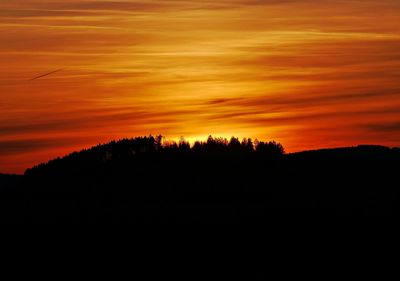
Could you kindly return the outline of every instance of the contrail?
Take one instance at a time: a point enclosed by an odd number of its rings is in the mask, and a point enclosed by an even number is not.
[[[57,69],[57,70],[49,72],[50,73],[43,74],[33,78],[28,81],[31,81],[36,80],[49,75],[53,74],[62,70],[64,69]]]

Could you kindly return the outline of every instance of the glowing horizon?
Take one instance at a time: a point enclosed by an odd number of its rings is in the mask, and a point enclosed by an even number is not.
[[[132,0],[14,0],[0,2],[0,159],[0,173],[20,173],[33,165],[70,152],[115,139],[161,134],[176,140],[182,136],[189,140],[204,139],[209,135],[227,137],[248,137],[281,142],[288,152],[319,148],[374,144],[400,147],[400,0],[377,1],[305,0],[301,1],[253,0],[190,1]]]

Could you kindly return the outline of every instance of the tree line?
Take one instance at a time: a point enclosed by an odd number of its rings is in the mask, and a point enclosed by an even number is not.
[[[150,135],[116,141],[112,141],[106,144],[100,144],[89,149],[84,149],[78,152],[74,152],[64,157],[59,157],[48,162],[40,164],[26,171],[24,175],[54,171],[66,171],[75,170],[84,173],[90,170],[97,170],[101,167],[108,165],[128,166],[137,163],[141,163],[168,158],[171,159],[183,159],[190,160],[194,158],[223,158],[227,157],[244,158],[255,157],[269,159],[275,159],[281,157],[285,153],[284,148],[280,143],[273,141],[266,142],[244,138],[240,140],[236,137],[227,138],[209,136],[206,141],[195,141],[192,145],[182,137],[179,141],[166,140],[162,135],[154,136]]]

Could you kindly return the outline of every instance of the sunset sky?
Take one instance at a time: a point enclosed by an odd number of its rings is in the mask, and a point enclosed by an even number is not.
[[[217,1],[163,0],[130,1],[126,0],[0,0],[0,173],[21,173],[30,166],[70,152],[114,139],[160,133],[171,139],[204,139],[207,135],[249,137],[282,142],[287,152],[318,148],[370,144],[400,146],[400,0],[221,0]]]

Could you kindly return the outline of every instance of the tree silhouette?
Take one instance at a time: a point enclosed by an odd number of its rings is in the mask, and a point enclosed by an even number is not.
[[[239,152],[241,149],[241,144],[238,138],[232,137],[231,138],[228,145],[229,150],[233,152]]]
[[[241,143],[236,137],[232,137],[229,141],[225,138],[209,136],[205,142],[199,141],[195,141],[192,147],[183,137],[178,142],[167,140],[161,135],[154,137],[151,135],[129,139],[124,139],[117,141],[112,141],[106,144],[100,144],[89,149],[85,149],[79,152],[74,152],[69,155],[62,158],[57,158],[46,163],[42,163],[26,171],[27,176],[36,173],[47,174],[60,174],[78,173],[82,174],[107,168],[114,167],[114,169],[133,165],[139,161],[151,161],[156,158],[161,159],[164,157],[179,157],[184,154],[187,157],[198,156],[215,158],[228,157],[245,157],[258,155],[258,156],[272,159],[284,154],[284,150],[282,145],[273,141],[266,143],[259,141],[255,147],[251,138],[244,138]]]
[[[286,154],[282,145],[274,141],[262,141],[245,138],[241,141],[235,137],[229,139],[209,136],[206,141],[196,141],[192,146],[182,137],[178,142],[166,140],[162,135],[154,137],[150,135],[100,144],[36,166],[27,170],[19,187],[0,193],[0,214],[7,214],[7,219],[48,222],[68,220],[74,222],[211,222],[218,223],[252,221],[261,224],[266,223],[269,217],[289,216],[301,218],[312,215],[323,219],[332,214],[400,214],[399,189],[393,183],[397,181],[400,167],[400,150],[379,146],[359,146]],[[9,208],[14,208],[16,215],[10,216]]]
[[[284,150],[283,146],[279,143],[274,142],[276,141],[271,141],[267,143],[261,141],[257,144],[256,148],[256,152],[261,156],[268,157],[278,157],[284,154],[285,153]]]

